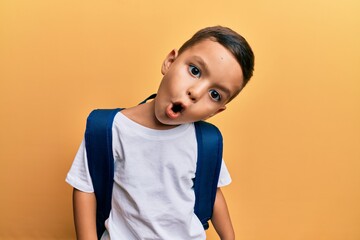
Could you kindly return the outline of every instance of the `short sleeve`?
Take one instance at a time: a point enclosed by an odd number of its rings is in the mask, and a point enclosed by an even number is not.
[[[232,180],[229,172],[223,159],[221,167],[220,172],[218,183],[218,187],[223,187],[230,184]]]
[[[65,181],[72,186],[77,189],[84,192],[94,192],[93,186],[90,174],[88,168],[86,150],[85,145],[85,141],[83,140],[79,148],[71,167],[66,177]]]

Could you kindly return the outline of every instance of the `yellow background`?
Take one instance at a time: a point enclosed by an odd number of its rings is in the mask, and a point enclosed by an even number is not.
[[[212,119],[222,130],[225,141],[225,159],[233,177],[233,183],[224,189],[238,240],[360,240],[360,2],[356,0],[314,0],[292,1],[277,0],[231,1],[199,1],[175,0],[171,1],[89,0],[85,1],[73,0],[52,1],[46,0],[0,0],[0,216],[0,239],[74,239],[71,200],[71,188],[64,180],[82,138],[87,114],[94,108],[129,107],[155,91],[161,79],[160,66],[163,59],[172,48],[177,48],[198,29],[217,24],[228,26],[244,35],[252,46],[256,56],[255,75],[239,97],[228,106],[228,110]],[[217,239],[213,229],[208,232],[209,239]]]

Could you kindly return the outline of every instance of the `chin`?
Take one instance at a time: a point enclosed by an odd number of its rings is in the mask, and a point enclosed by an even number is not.
[[[182,123],[178,123],[173,120],[166,118],[168,117],[163,117],[155,115],[157,124],[159,126],[175,126],[180,124]]]
[[[183,122],[173,121],[174,120],[170,120],[166,121],[160,121],[159,120],[160,124],[168,126],[175,126],[183,124]]]

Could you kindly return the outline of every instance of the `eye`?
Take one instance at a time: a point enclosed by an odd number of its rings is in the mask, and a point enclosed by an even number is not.
[[[196,67],[192,65],[189,65],[189,70],[191,74],[197,78],[200,78],[201,76],[201,71]]]
[[[221,96],[216,90],[212,89],[210,91],[209,89],[209,94],[212,99],[216,101],[220,101],[221,100]]]

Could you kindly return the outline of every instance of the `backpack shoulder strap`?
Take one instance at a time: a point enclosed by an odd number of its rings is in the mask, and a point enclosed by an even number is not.
[[[88,167],[92,180],[97,203],[96,216],[97,233],[99,240],[105,229],[104,221],[108,218],[111,208],[111,200],[114,172],[114,161],[112,149],[112,128],[114,117],[121,109],[98,109],[91,112],[87,119],[85,135],[85,142],[88,161]]]
[[[115,115],[122,109],[119,108],[115,109],[98,109],[91,112],[87,120],[85,135],[85,140],[89,171],[92,179],[95,195],[97,203],[96,216],[97,233],[99,240],[105,230],[105,221],[108,217],[111,209],[111,201],[114,172],[114,161],[112,149],[112,126]],[[209,228],[208,220],[211,220],[216,194],[218,181],[221,167],[223,143],[221,134],[217,127],[207,122],[200,121],[195,123],[196,138],[198,145],[198,155],[196,172],[196,176],[194,181],[195,201],[194,211],[202,223],[205,230]]]
[[[222,159],[223,142],[221,133],[217,127],[209,123],[202,121],[195,122],[195,128],[198,147],[198,155],[196,172],[196,176],[194,181],[195,203],[194,211],[203,225],[204,229],[208,229],[209,226],[208,221],[211,219],[216,195],[217,187],[220,171]]]

